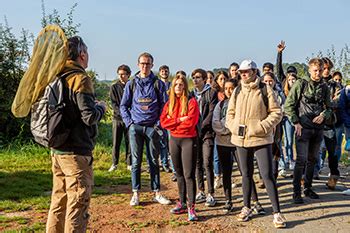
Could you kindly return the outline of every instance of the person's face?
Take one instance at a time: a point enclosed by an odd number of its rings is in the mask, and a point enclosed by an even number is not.
[[[201,88],[205,85],[205,81],[203,79],[202,75],[198,72],[199,73],[195,73],[192,78],[193,83],[195,88]]]
[[[81,64],[84,69],[86,69],[88,66],[89,58],[89,54],[86,48],[86,51],[82,51],[80,54],[80,58],[82,62],[82,64]]]
[[[126,72],[128,71],[122,70],[118,70],[118,75],[120,80],[124,83],[126,83],[128,80],[130,76],[131,75]]]
[[[182,96],[184,89],[185,85],[182,79],[177,79],[175,82],[174,91],[176,96],[178,97]]]
[[[169,73],[170,72],[166,69],[161,69],[159,73],[160,77],[164,79],[168,79]]]
[[[238,67],[234,66],[231,66],[229,70],[229,71],[231,78],[235,78],[238,74]]]
[[[265,75],[263,81],[264,83],[272,87],[276,86],[275,85],[275,80],[269,75]]]
[[[140,73],[141,77],[146,77],[150,75],[152,67],[153,67],[153,62],[151,58],[149,57],[141,56],[138,62],[138,66],[140,70]]]
[[[328,64],[324,64],[323,67],[322,77],[328,77],[330,74],[330,70],[331,72],[330,66]]]
[[[288,82],[289,87],[293,87],[291,86],[295,83],[296,79],[294,76],[290,75],[289,75],[287,80]]]
[[[322,70],[323,72],[322,66],[320,66],[312,64],[312,65],[309,66],[309,71],[310,77],[312,80],[317,82],[321,80],[322,76],[321,78]]]
[[[338,83],[341,83],[342,81],[342,80],[341,76],[337,75],[336,74],[333,78],[334,81]]]
[[[223,89],[224,88],[224,84],[226,80],[226,78],[222,73],[217,79],[217,83],[219,86],[219,87]]]
[[[251,78],[252,76],[253,78],[254,72],[252,69],[247,69],[249,70],[240,70],[239,73],[241,77],[242,80],[245,81]]]
[[[210,73],[208,71],[207,76],[206,84],[207,82],[207,84],[212,85],[214,81],[214,76]]]
[[[271,69],[268,67],[263,67],[263,74],[267,73],[268,72],[273,72],[272,69]]]
[[[232,82],[226,82],[224,85],[224,90],[225,96],[229,99],[231,96],[233,92],[234,88],[234,86]]]

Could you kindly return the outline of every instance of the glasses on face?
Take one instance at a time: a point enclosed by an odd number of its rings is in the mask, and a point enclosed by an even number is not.
[[[139,65],[144,66],[148,66],[152,65],[152,63],[148,63],[143,62],[139,63]]]

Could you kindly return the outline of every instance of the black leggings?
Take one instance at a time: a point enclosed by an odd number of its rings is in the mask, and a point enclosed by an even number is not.
[[[278,194],[275,180],[273,176],[272,167],[272,152],[271,145],[265,145],[263,146],[247,148],[241,147],[237,147],[237,154],[240,167],[242,174],[243,197],[244,205],[249,208],[251,207],[250,202],[251,197],[252,187],[254,168],[254,154],[255,154],[259,167],[260,173],[263,179],[269,197],[272,204],[273,212],[276,213],[280,212],[280,208],[279,203]]]
[[[171,136],[169,143],[169,147],[172,161],[176,172],[178,188],[179,195],[181,203],[186,203],[186,193],[188,196],[188,203],[191,207],[191,205],[195,204],[196,188],[195,169],[196,171],[196,155],[197,157],[196,149],[197,145],[196,142],[196,138],[178,138]]]
[[[230,201],[231,203],[232,197],[232,192],[231,179],[233,163],[233,158],[235,150],[235,147],[230,147],[217,145],[217,149],[220,162],[222,170],[223,176],[223,185],[225,196],[226,201]]]

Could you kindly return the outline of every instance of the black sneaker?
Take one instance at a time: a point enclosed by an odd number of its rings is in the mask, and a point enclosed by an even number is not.
[[[305,196],[310,198],[313,199],[319,199],[319,195],[314,192],[314,191],[309,188],[305,189],[304,190],[304,194]]]
[[[266,213],[266,212],[259,202],[255,202],[253,207],[252,208],[252,212],[257,215],[265,215]]]
[[[301,198],[301,194],[295,194],[294,192],[293,196],[293,200],[294,204],[303,204],[304,202],[302,196]]]
[[[226,201],[226,202],[223,208],[224,213],[228,213],[232,211],[233,207],[232,202],[230,201]]]

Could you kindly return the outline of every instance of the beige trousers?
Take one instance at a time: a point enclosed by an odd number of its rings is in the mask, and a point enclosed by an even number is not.
[[[92,156],[73,155],[60,155],[52,154],[53,187],[50,208],[46,228],[46,232],[57,232],[61,233],[66,232],[86,232],[86,229],[89,217],[88,211],[93,183]]]

